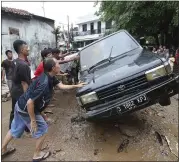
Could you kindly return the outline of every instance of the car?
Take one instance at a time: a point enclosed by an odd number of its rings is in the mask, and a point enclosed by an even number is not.
[[[142,48],[142,46],[125,30],[121,30],[112,34],[102,38],[85,47],[79,52],[80,60],[80,81],[88,83],[84,87],[77,89],[76,98],[81,108],[85,110],[85,116],[87,120],[94,119],[105,119],[119,117],[148,107],[157,103],[163,106],[171,105],[170,97],[179,93],[179,76],[172,72],[169,62],[163,57],[155,54],[148,50]]]

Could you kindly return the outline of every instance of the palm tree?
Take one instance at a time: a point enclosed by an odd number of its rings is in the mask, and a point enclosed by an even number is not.
[[[54,34],[55,34],[56,48],[58,47],[58,41],[60,37],[61,39],[62,33],[60,30],[60,27],[59,26],[53,29],[55,30],[51,32]]]

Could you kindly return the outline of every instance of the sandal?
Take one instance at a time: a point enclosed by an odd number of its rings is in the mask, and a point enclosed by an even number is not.
[[[7,151],[3,153],[2,153],[1,157],[3,158],[8,155],[13,153],[17,150],[14,148],[7,148]]]
[[[33,162],[37,162],[47,159],[51,154],[51,152],[45,152],[47,153],[43,153],[45,154],[41,157],[34,159],[33,157]]]

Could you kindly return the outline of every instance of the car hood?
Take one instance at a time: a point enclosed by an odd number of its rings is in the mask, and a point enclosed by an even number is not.
[[[84,93],[89,92],[110,84],[139,73],[145,73],[145,71],[152,68],[160,65],[164,62],[158,57],[154,54],[152,52],[141,49],[137,49],[137,50],[127,54],[121,58],[116,58],[116,59],[111,61],[111,62],[99,67],[92,72],[90,73],[86,72],[82,74],[80,80],[87,83],[87,85],[77,90],[79,91],[76,92],[80,93]]]

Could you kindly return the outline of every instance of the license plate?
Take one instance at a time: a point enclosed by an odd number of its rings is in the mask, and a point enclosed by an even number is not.
[[[141,105],[148,102],[148,99],[146,95],[141,95],[143,96],[139,96],[139,97],[135,99],[124,103],[124,104],[117,107],[117,112],[120,114],[124,113],[128,111],[132,110]]]

